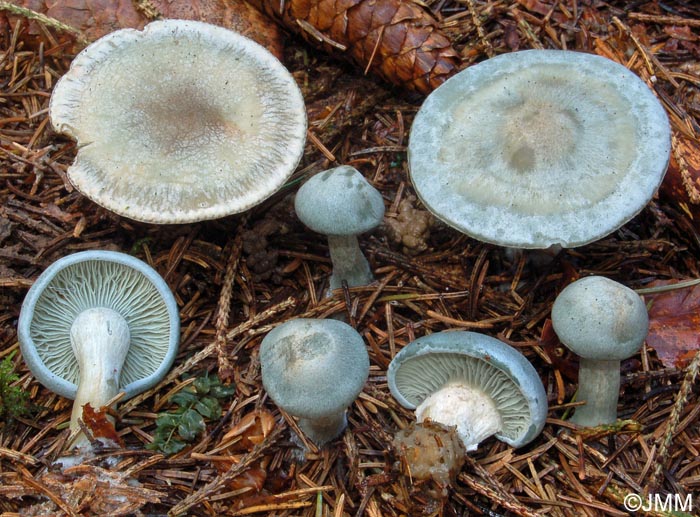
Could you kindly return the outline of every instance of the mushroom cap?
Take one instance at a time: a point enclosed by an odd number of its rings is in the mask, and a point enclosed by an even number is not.
[[[74,319],[85,310],[98,307],[111,309],[121,315],[127,322],[131,338],[129,350],[120,375],[120,389],[129,398],[154,386],[170,369],[178,349],[180,328],[179,313],[175,298],[163,278],[146,263],[127,254],[109,251],[86,251],[73,254],[56,261],[39,276],[28,292],[22,306],[18,326],[19,343],[24,359],[34,376],[45,386],[61,396],[73,399],[76,395],[79,370],[71,345],[70,332]]]
[[[551,315],[553,328],[562,343],[575,353],[584,358],[595,360],[621,360],[630,357],[640,349],[647,335],[649,323],[647,309],[641,297],[631,289],[617,282],[601,276],[590,276],[578,280],[568,285],[558,296],[553,305]]]
[[[94,42],[75,58],[69,71],[58,81],[50,100],[49,115],[55,129],[77,140],[79,149],[74,164],[67,170],[71,182],[87,197],[112,211],[135,220],[154,223],[184,223],[216,218],[247,210],[276,192],[293,172],[303,153],[306,134],[306,114],[302,95],[290,73],[269,51],[251,40],[228,29],[196,21],[164,20],[150,23],[143,30],[121,29]]]
[[[370,230],[378,225],[382,220],[385,208],[381,194],[355,168],[343,165],[317,174],[310,178],[298,191],[295,198],[295,209],[298,217],[305,225],[314,231],[326,235],[356,235]]]
[[[367,380],[369,372],[369,360],[364,341],[354,328],[343,322],[331,319],[324,320],[299,318],[288,321],[278,326],[266,335],[261,344],[260,357],[263,385],[274,402],[286,411],[295,416],[311,419],[323,418],[341,412],[355,400]]]
[[[401,405],[413,410],[431,394],[450,383],[457,382],[479,388],[493,400],[501,415],[503,428],[495,437],[515,447],[523,446],[535,438],[543,429],[548,408],[547,398],[541,381],[534,367],[520,352],[497,339],[482,334],[465,331],[447,331],[424,336],[410,343],[399,352],[390,363],[387,374],[390,391]]]
[[[578,52],[550,50],[528,50],[501,55],[465,69],[445,82],[426,99],[412,125],[408,150],[410,174],[415,190],[427,208],[443,222],[481,241],[518,248],[576,247],[592,242],[614,231],[641,211],[661,183],[670,157],[670,127],[664,108],[644,82],[626,68],[606,58]]]

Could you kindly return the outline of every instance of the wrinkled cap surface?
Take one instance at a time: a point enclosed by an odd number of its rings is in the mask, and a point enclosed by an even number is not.
[[[355,400],[367,380],[369,372],[369,360],[363,339],[352,327],[340,321],[330,319],[324,320],[299,318],[288,321],[278,326],[266,335],[261,344],[260,357],[263,385],[274,402],[292,415],[310,419],[321,418],[340,413]]]
[[[408,152],[411,180],[421,200],[434,215],[453,227],[477,239],[499,245],[522,248],[575,247],[597,240],[623,225],[644,207],[661,183],[670,156],[670,127],[664,108],[644,82],[626,68],[610,60],[585,53],[550,50],[528,50],[498,56],[468,68],[449,79],[427,98],[412,124]]]
[[[88,198],[117,213],[136,220],[154,223],[181,223],[217,218],[248,209],[270,196],[284,184],[303,154],[306,132],[306,115],[302,95],[289,71],[263,47],[232,31],[202,22],[168,19],[149,24],[141,31],[125,28],[101,38],[81,52],[55,87],[48,112],[55,128],[78,141],[79,150],[74,163],[67,172],[72,183]]]
[[[575,353],[586,359],[603,360],[621,360],[630,357],[640,349],[647,335],[649,323],[647,309],[641,297],[631,289],[617,282],[601,276],[590,276],[578,280],[568,285],[559,295],[553,304],[551,317],[553,327],[561,342]]]
[[[297,192],[295,200],[295,210],[300,220],[313,231],[327,235],[355,235],[371,230],[381,222],[385,210],[381,194],[355,168],[348,166],[341,166],[317,174],[309,179]]]
[[[515,447],[526,445],[543,430],[548,407],[545,391],[536,371],[529,361],[515,349],[496,339],[482,334],[464,331],[438,332],[416,339],[401,350],[390,363],[387,374],[390,391],[401,405],[413,410],[430,395],[450,383],[457,382],[480,389],[493,400],[502,418],[503,429],[494,436]]]
[[[120,388],[129,398],[155,385],[172,366],[179,344],[179,313],[174,296],[161,276],[147,264],[129,255],[108,251],[87,251],[70,255],[55,262],[39,276],[25,297],[21,310],[18,327],[19,342],[23,357],[32,373],[43,385],[62,396],[73,399],[76,395],[79,370],[70,342],[70,329],[77,316],[86,309],[105,308],[115,311],[125,319],[131,336],[130,347],[120,375]]]

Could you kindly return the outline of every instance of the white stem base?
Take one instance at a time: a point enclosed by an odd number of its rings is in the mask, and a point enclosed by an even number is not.
[[[419,422],[430,420],[449,426],[456,426],[457,433],[468,451],[476,450],[480,442],[501,430],[502,424],[500,415],[492,399],[477,388],[457,383],[449,384],[427,397],[415,410],[416,417]]]
[[[101,308],[94,308],[83,311],[75,320],[71,328],[71,345],[79,366],[79,376],[78,387],[71,416],[70,429],[74,432],[80,429],[78,420],[82,418],[83,406],[88,403],[95,409],[104,406],[119,393],[119,377],[130,345],[130,334],[128,324],[121,315],[111,309]],[[84,434],[80,432],[70,447],[82,446],[88,442]]]

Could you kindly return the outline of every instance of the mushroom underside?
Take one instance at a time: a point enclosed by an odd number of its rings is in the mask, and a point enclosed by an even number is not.
[[[532,418],[530,404],[513,379],[502,370],[487,361],[462,354],[446,353],[433,353],[406,360],[395,373],[395,386],[408,402],[415,408],[433,393],[451,384],[469,386],[490,398],[501,416],[502,428],[496,435],[512,441],[517,441],[530,429]]]
[[[54,389],[62,396],[74,399],[79,377],[79,369],[74,357],[70,339],[70,332],[74,321],[84,311],[94,308],[111,309],[127,321],[131,337],[130,350],[122,369],[120,386],[124,388],[135,382],[151,376],[162,364],[169,352],[171,335],[170,316],[167,304],[156,287],[138,271],[118,263],[106,261],[81,261],[65,267],[57,273],[35,302],[29,332],[39,359],[52,375],[63,380],[65,389]]]

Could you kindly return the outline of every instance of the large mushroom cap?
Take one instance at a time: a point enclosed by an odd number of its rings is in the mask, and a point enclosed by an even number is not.
[[[430,395],[449,384],[457,382],[480,389],[492,399],[501,416],[502,430],[496,434],[497,438],[515,447],[525,445],[537,436],[544,426],[548,407],[546,395],[538,374],[526,358],[515,349],[496,339],[482,334],[464,331],[451,331],[432,334],[416,339],[401,350],[390,363],[387,373],[389,387],[392,394],[405,408],[414,409]]]
[[[325,235],[356,235],[370,230],[380,223],[384,214],[384,205],[381,194],[355,168],[348,166],[340,166],[312,176],[297,192],[295,200],[295,210],[300,220],[312,230]]]
[[[622,360],[631,356],[640,349],[647,335],[649,322],[647,309],[641,297],[631,289],[619,283],[602,276],[590,276],[578,280],[568,285],[558,296],[553,304],[551,316],[553,328],[561,341],[575,353],[586,359],[599,360]]]
[[[500,245],[522,248],[575,247],[597,240],[623,225],[644,207],[661,182],[670,156],[670,129],[665,110],[645,83],[624,67],[608,59],[584,53],[550,50],[529,50],[502,55],[472,66],[449,79],[427,98],[416,117],[411,130],[408,153],[411,178],[417,192],[426,207],[441,220],[476,239]]]
[[[71,180],[84,195],[110,210],[136,220],[155,223],[182,223],[216,218],[246,210],[270,196],[284,184],[302,156],[306,133],[306,115],[302,96],[291,74],[264,47],[230,30],[200,22],[179,20],[164,20],[151,23],[142,31],[123,29],[103,37],[81,52],[55,87],[48,110],[55,129],[76,139],[80,148],[74,164],[67,170]]]
[[[171,367],[176,355],[179,342],[179,313],[174,296],[158,273],[145,263],[131,256],[122,253],[106,251],[87,251],[70,255],[55,262],[40,275],[29,291],[22,305],[18,327],[20,347],[25,361],[35,377],[48,388],[62,396],[73,399],[76,395],[79,370],[71,345],[70,336],[71,327],[77,316],[87,309],[98,308],[111,309],[120,315],[128,325],[131,338],[129,350],[120,375],[120,388],[129,398],[155,385]]]
[[[369,360],[363,339],[350,325],[337,320],[322,320],[301,318],[288,321],[278,326],[265,336],[261,345],[260,357],[263,385],[276,404],[293,415],[309,419],[324,418],[342,411],[353,402],[366,382],[369,371]]]

